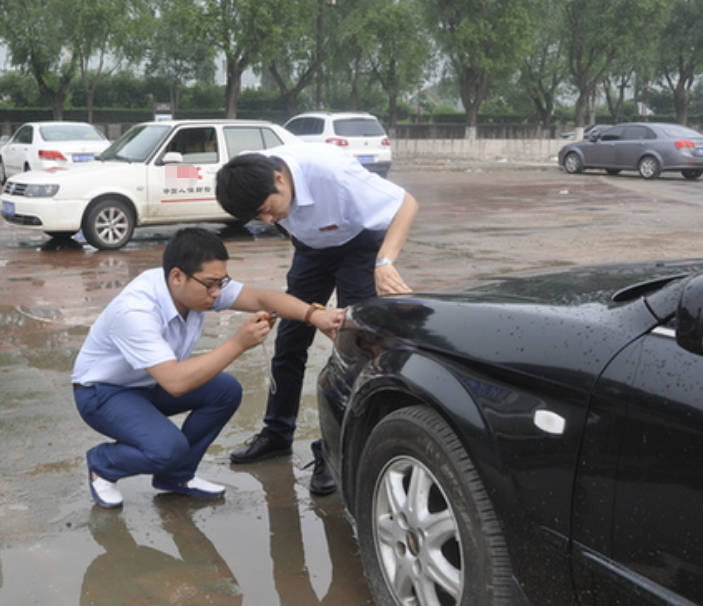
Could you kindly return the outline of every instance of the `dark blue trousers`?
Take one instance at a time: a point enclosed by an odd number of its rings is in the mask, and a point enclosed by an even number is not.
[[[88,467],[105,480],[114,482],[122,478],[139,474],[148,474],[167,482],[186,482],[193,478],[196,470],[207,449],[238,408],[242,397],[242,387],[236,378],[226,373],[221,373],[204,385],[183,396],[175,397],[158,386],[151,388],[133,388],[104,384],[77,388],[74,393],[79,413],[89,426],[115,441],[102,443],[87,452]],[[167,417],[190,411],[180,428]]]
[[[342,246],[322,249],[313,249],[292,238],[295,250],[291,267],[287,275],[287,292],[307,302],[326,304],[336,287],[338,307],[344,307],[376,295],[374,276],[375,260],[386,231],[367,231]],[[296,424],[309,348],[317,330],[300,321],[282,320],[279,325],[275,345],[275,352],[272,362],[272,375],[276,390],[270,392],[264,421],[266,426],[263,433],[270,436],[282,446],[292,442]]]

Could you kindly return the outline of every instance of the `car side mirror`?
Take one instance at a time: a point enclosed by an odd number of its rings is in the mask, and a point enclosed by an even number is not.
[[[164,164],[182,163],[184,162],[182,153],[176,152],[167,152],[163,157],[161,163]]]
[[[694,354],[703,355],[703,273],[690,278],[684,286],[679,302],[676,318],[676,340],[679,346]]]

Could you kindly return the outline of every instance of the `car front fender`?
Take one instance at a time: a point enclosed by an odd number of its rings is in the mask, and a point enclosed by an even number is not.
[[[356,492],[356,478],[352,470],[356,470],[367,439],[376,424],[387,415],[400,408],[421,404],[435,409],[447,422],[459,437],[467,434],[473,436],[472,443],[464,443],[470,456],[475,455],[475,447],[480,443],[484,452],[490,445],[490,432],[470,391],[458,374],[454,374],[443,364],[418,352],[388,351],[372,362],[358,377],[348,403],[342,424],[340,440],[342,453],[341,468],[348,506],[353,509],[353,496]]]

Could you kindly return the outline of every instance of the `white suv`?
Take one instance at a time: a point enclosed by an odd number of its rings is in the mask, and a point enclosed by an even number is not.
[[[304,141],[330,143],[344,148],[351,153],[370,171],[386,177],[391,167],[391,143],[382,126],[373,115],[366,113],[353,113],[309,112],[293,117],[283,127]]]
[[[215,175],[221,166],[240,152],[265,149],[300,141],[282,126],[267,122],[236,120],[177,120],[141,123],[133,127],[93,161],[70,167],[21,173],[9,178],[2,191],[2,217],[7,224],[41,230],[54,237],[68,237],[81,230],[88,243],[99,249],[120,249],[131,239],[135,227],[190,222],[221,222],[236,224],[237,220],[222,209],[215,197]]]

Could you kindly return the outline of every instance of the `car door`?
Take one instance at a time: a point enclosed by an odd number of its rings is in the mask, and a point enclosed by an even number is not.
[[[5,167],[5,172],[8,177],[24,171],[25,163],[29,161],[29,157],[34,139],[36,135],[34,126],[27,124],[20,127],[20,128],[3,148],[2,156]]]
[[[632,125],[626,127],[620,139],[614,143],[615,157],[615,167],[625,169],[636,170],[640,159],[645,151],[647,142],[654,138],[654,132],[645,126],[639,125]]]
[[[227,157],[225,161],[243,152],[253,151],[257,151],[279,146],[284,144],[280,137],[275,133],[273,129],[263,126],[228,125],[223,128]]]
[[[615,144],[620,138],[624,131],[624,127],[620,126],[615,126],[603,132],[595,142],[583,146],[584,157],[586,166],[597,168],[613,168],[615,159],[614,152],[615,148]]]
[[[575,580],[584,604],[596,606],[640,606],[650,604],[703,604],[703,534],[701,528],[703,513],[703,358],[685,351],[677,345],[672,330],[657,329],[625,349],[603,374],[593,400],[581,454],[574,501],[573,544]]]
[[[206,220],[225,216],[224,212],[215,199],[215,174],[223,162],[222,145],[217,128],[213,125],[202,125],[192,126],[186,125],[174,130],[166,140],[148,167],[148,196],[146,216],[166,221]],[[180,161],[165,163],[165,156],[170,153],[176,153]]]
[[[192,126],[186,125],[173,132],[163,145],[149,169],[149,216],[164,221],[213,220],[232,221],[232,216],[225,212],[216,200],[215,191],[215,182],[217,171],[227,160],[244,151],[256,151],[282,145],[282,141],[271,128],[263,126],[233,125],[204,125]],[[183,161],[165,164],[164,159],[169,152],[177,152]]]

